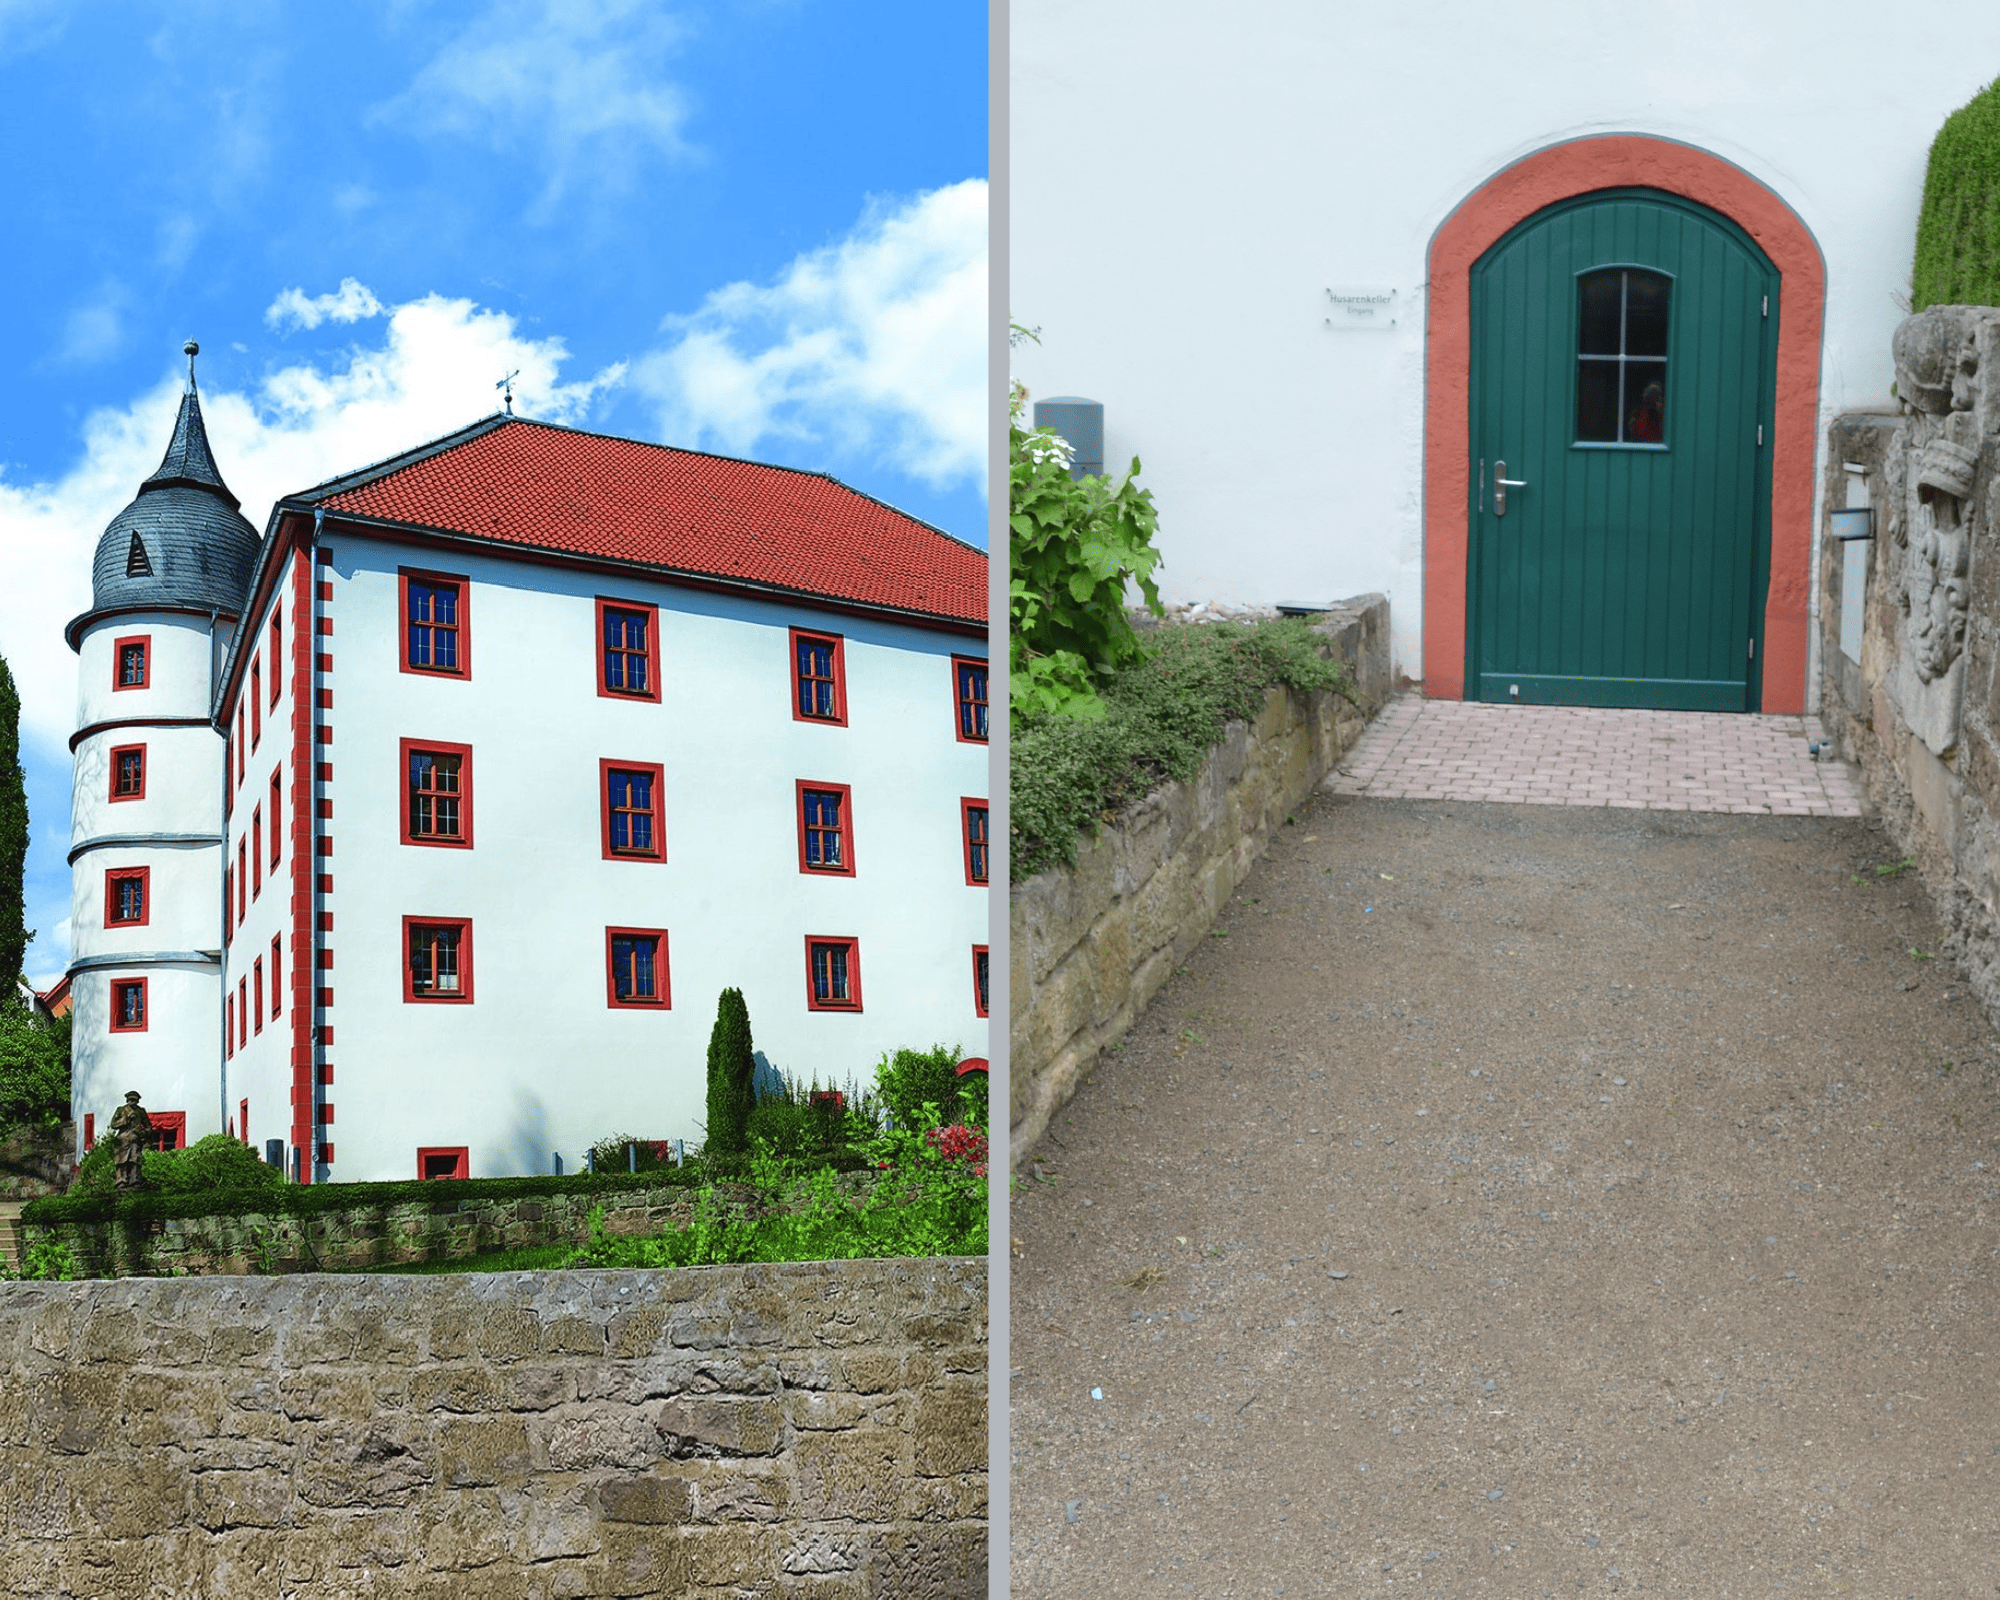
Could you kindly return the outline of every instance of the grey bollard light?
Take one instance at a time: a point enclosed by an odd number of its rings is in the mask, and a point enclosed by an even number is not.
[[[1103,403],[1082,397],[1062,396],[1034,402],[1033,419],[1036,428],[1051,427],[1073,447],[1072,478],[1079,478],[1085,475],[1102,475],[1104,470]]]

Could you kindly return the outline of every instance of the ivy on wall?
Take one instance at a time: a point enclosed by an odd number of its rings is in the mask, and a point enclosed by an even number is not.
[[[1930,150],[1918,223],[1912,279],[1911,311],[1939,304],[2000,305],[2000,80],[1994,81],[1945,121]]]

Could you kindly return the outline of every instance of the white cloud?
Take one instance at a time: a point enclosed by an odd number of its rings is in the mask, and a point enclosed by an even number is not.
[[[403,93],[372,109],[369,119],[478,139],[502,149],[533,148],[544,174],[543,210],[584,170],[603,181],[630,172],[635,141],[675,156],[691,153],[682,133],[690,111],[685,95],[665,78],[665,66],[684,30],[652,0],[503,0],[453,39],[425,65]]]
[[[73,308],[65,319],[63,343],[58,355],[60,361],[67,364],[90,365],[106,360],[117,353],[123,340],[124,311],[130,297],[123,284],[108,280],[85,302]]]
[[[515,369],[516,408],[524,414],[565,424],[586,421],[596,397],[623,378],[622,364],[579,382],[558,381],[567,352],[560,338],[522,338],[511,316],[433,294],[392,308],[375,344],[354,347],[323,364],[307,361],[272,372],[251,393],[203,389],[203,411],[218,463],[251,522],[261,533],[274,499],[399,452],[491,413],[500,401],[494,380]],[[99,408],[84,423],[81,457],[67,473],[52,482],[20,483],[0,478],[0,647],[20,687],[23,739],[45,760],[64,760],[75,713],[75,657],[61,638],[63,624],[89,607],[91,559],[100,533],[157,465],[170,437],[181,386],[178,355],[156,385],[122,405]]]
[[[675,342],[633,364],[633,384],[655,401],[666,441],[748,455],[766,437],[813,441],[831,452],[889,461],[933,486],[985,478],[986,455],[987,184],[970,179],[893,208],[872,207],[846,240],[799,257],[771,285],[732,284],[710,294],[695,314],[666,320]]]
[[[289,287],[283,290],[266,310],[264,319],[267,325],[282,330],[289,326],[312,330],[328,320],[346,324],[381,315],[386,309],[371,291],[352,277],[342,279],[337,291],[309,298],[299,288]]]

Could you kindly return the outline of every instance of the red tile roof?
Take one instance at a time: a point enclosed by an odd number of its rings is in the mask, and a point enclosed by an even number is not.
[[[988,615],[986,554],[823,475],[593,434],[517,418],[503,418],[297,497],[326,509],[512,544],[645,565],[982,624]]]

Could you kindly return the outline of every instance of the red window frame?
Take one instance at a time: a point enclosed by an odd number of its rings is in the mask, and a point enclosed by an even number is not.
[[[150,634],[117,637],[114,641],[114,691],[142,690],[150,687]],[[136,648],[139,652],[139,675],[136,682],[125,682],[124,659],[127,648]]]
[[[797,819],[800,872],[814,876],[855,876],[855,865],[851,789],[849,785],[798,780],[795,784],[795,814]],[[815,830],[809,827],[807,815],[807,798],[812,793],[835,795],[838,801],[840,821],[834,830]],[[837,834],[841,865],[833,866],[812,863],[809,858],[809,834],[814,831],[831,831]]]
[[[261,957],[253,961],[252,984],[252,1032],[261,1035],[264,1023],[264,965]]]
[[[113,747],[109,753],[110,773],[109,800],[114,803],[141,800],[146,797],[146,744],[138,744]],[[122,759],[128,756],[136,756],[136,785],[130,792],[120,793]]]
[[[236,1051],[235,994],[225,991],[225,1059],[233,1058]]]
[[[165,1152],[179,1151],[186,1148],[186,1113],[181,1111],[161,1111],[148,1113],[154,1138],[150,1148]]]
[[[436,678],[470,679],[470,637],[469,576],[399,567],[399,615],[398,654],[400,670],[405,673]],[[418,622],[432,629],[431,652],[436,655],[436,630],[441,626],[448,626],[455,634],[456,663],[449,667],[413,663],[411,647],[411,586],[413,582],[428,588],[456,588],[455,621],[448,625]]]
[[[807,935],[805,939],[807,1007],[809,1011],[859,1012],[863,1009],[858,937]],[[818,954],[820,950],[844,952],[844,968],[847,980],[848,997],[840,1000],[819,998]]]
[[[284,661],[281,649],[282,633],[282,623],[280,615],[274,613],[269,625],[269,651],[273,658],[274,668],[270,688],[269,705],[274,708],[278,705],[282,690],[283,674],[280,664]]]
[[[788,629],[788,681],[793,721],[845,727],[848,721],[844,665],[844,635],[793,627]],[[827,679],[814,676],[810,681],[800,667],[799,654],[801,642],[827,645],[830,651]],[[808,682],[830,682],[832,710],[829,714],[808,713],[801,705],[801,689]]]
[[[234,749],[236,754],[235,784],[239,786],[243,783],[247,770],[247,743],[245,735],[245,708],[239,702]]]
[[[471,745],[442,741],[405,738],[399,741],[399,788],[398,809],[401,842],[407,845],[462,849],[473,848],[472,784],[473,754]],[[413,788],[411,777],[411,760],[418,755],[454,757],[458,760],[458,836],[415,833],[412,824],[412,798],[418,791]]]
[[[261,740],[262,710],[262,685],[261,658],[253,659],[250,670],[250,684],[249,707],[252,752]]]
[[[145,977],[112,979],[109,987],[110,999],[109,1032],[148,1032],[150,1018],[150,1008],[148,990],[149,979]],[[123,996],[130,991],[136,991],[138,999],[136,1021],[121,1021],[127,1009]]]
[[[601,853],[604,860],[665,862],[667,849],[664,798],[664,768],[660,764],[601,757],[598,789],[601,817]],[[652,845],[646,850],[613,848],[613,805],[611,783],[614,772],[648,774],[652,780]],[[638,808],[621,808],[636,813]]]
[[[269,866],[274,873],[279,867],[282,854],[282,830],[280,820],[282,812],[282,764],[273,772],[270,783],[269,795],[271,822]]]
[[[135,927],[148,925],[150,918],[150,868],[145,866],[108,869],[105,874],[103,924],[107,927]],[[117,914],[118,900],[117,885],[122,882],[136,882],[139,886],[140,913],[132,918]]]
[[[239,1049],[247,1047],[250,1031],[249,999],[247,978],[240,978],[236,999],[238,1037],[237,1041]]]
[[[83,1142],[83,1147],[86,1152],[95,1148],[95,1113],[85,1113],[84,1119]]]
[[[262,805],[253,807],[250,840],[250,860],[252,879],[252,902],[260,896],[263,874],[263,834]]]
[[[251,1143],[248,1131],[248,1108],[249,1102],[247,1098],[239,1100],[239,1110],[238,1129],[240,1142],[247,1146]]]
[[[227,864],[225,855],[224,902],[223,935],[224,945],[228,946],[232,941],[235,922],[230,912],[234,897],[234,869]]]
[[[661,698],[659,667],[659,622],[657,605],[597,596],[595,603],[595,645],[597,688],[600,697],[658,703]],[[625,647],[615,647],[608,642],[606,631],[608,613],[624,613],[638,616],[643,620],[646,631],[644,648],[635,651]],[[646,679],[646,688],[614,687],[610,681],[613,654],[627,664],[635,657],[641,665]]]
[[[270,990],[270,1016],[273,1021],[278,1020],[282,1010],[281,960],[282,944],[282,935],[276,935],[271,939],[270,958],[271,985]]]
[[[236,868],[236,883],[237,895],[236,920],[239,927],[247,915],[248,899],[247,888],[248,862],[247,837],[239,837],[239,850]]]
[[[469,1158],[469,1147],[419,1147],[417,1151],[417,1178],[422,1179],[462,1179],[468,1176]],[[434,1163],[440,1163],[445,1158],[452,1158],[452,1170],[447,1172],[426,1170]]]
[[[991,830],[989,801],[983,798],[961,797],[961,834],[967,886],[986,887],[990,885],[991,853]],[[974,812],[978,813],[978,838],[974,833]]]
[[[606,960],[607,1004],[613,1009],[671,1010],[668,931],[660,928],[606,927]],[[619,998],[616,943],[621,939],[652,940],[654,944],[653,969],[656,993],[649,997]]]
[[[403,975],[403,997],[406,1003],[449,1005],[470,1004],[473,999],[473,923],[467,918],[405,916],[402,920],[401,960]],[[457,987],[454,991],[419,993],[416,988],[412,946],[419,930],[441,931],[445,929],[457,929]]]
[[[989,1017],[990,985],[990,970],[989,945],[974,945],[972,949],[973,961],[973,991],[975,1014],[981,1018]]]
[[[990,743],[987,732],[968,732],[969,713],[976,707],[979,718],[983,720],[988,713],[990,697],[990,681],[989,664],[986,658],[958,655],[951,656],[955,732],[959,742]],[[968,669],[979,673],[984,696],[979,697],[967,696],[965,675]]]

